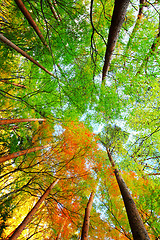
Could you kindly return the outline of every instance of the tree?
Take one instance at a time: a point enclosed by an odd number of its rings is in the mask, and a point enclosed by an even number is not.
[[[19,196],[23,195],[30,189],[35,189],[31,194],[35,196],[35,193],[39,194],[41,190],[40,185],[36,190],[36,178],[39,182],[40,174],[42,177],[42,184],[45,178],[48,182],[52,174],[52,167],[56,170],[59,177],[61,176],[62,180],[62,185],[60,182],[60,187],[57,192],[58,198],[54,196],[54,201],[56,200],[54,206],[46,200],[46,204],[47,210],[43,210],[43,214],[42,219],[53,218],[54,220],[54,229],[59,232],[57,229],[61,223],[58,219],[62,219],[61,213],[65,212],[64,218],[65,220],[65,215],[68,215],[65,226],[63,229],[64,232],[70,234],[71,229],[67,229],[67,222],[74,226],[72,222],[74,218],[76,222],[79,218],[78,212],[80,207],[76,201],[80,201],[81,195],[76,193],[84,191],[84,182],[82,186],[77,186],[79,179],[84,178],[85,182],[89,177],[89,170],[86,169],[85,164],[85,159],[88,155],[87,150],[87,145],[92,146],[91,142],[93,137],[91,133],[86,129],[86,133],[81,130],[81,139],[77,139],[76,135],[80,128],[77,124],[72,123],[70,127],[66,127],[66,131],[60,137],[55,139],[55,147],[47,151],[43,151],[43,154],[37,154],[34,159],[27,154],[25,158],[19,157],[16,163],[16,167],[14,171],[6,173],[2,177],[2,179],[6,178],[9,182],[9,176],[15,179],[12,184],[10,184],[10,191],[12,187],[14,190],[14,184],[16,180],[18,187],[16,191],[12,190],[10,196],[15,196],[15,200]],[[46,123],[44,123],[43,128],[41,124],[41,128],[38,132],[38,137],[41,142],[52,141],[47,138],[46,140],[43,133],[46,131],[48,135],[48,127],[46,130],[45,128]],[[23,185],[23,174],[26,180],[26,175],[33,178],[33,180],[29,180],[28,184]],[[75,217],[73,217],[73,212],[71,217],[69,214],[68,211],[75,212]],[[15,178],[17,173],[19,174],[18,182]],[[37,138],[35,136],[32,142],[37,142]],[[4,199],[9,196],[7,194],[2,196]],[[79,162],[81,167],[77,167]],[[57,220],[55,220],[55,215],[57,215]],[[19,180],[22,184],[18,185]],[[31,205],[33,204],[33,200],[31,200]],[[83,143],[80,146],[80,141]],[[55,212],[55,207],[58,209]],[[86,145],[85,149],[82,148]],[[42,138],[42,132],[44,138]],[[94,139],[93,141],[93,147],[94,145]],[[68,210],[66,213],[66,207]],[[37,173],[39,177],[37,178]],[[59,140],[59,145],[58,142],[58,138]],[[88,139],[86,138],[88,135]],[[53,138],[53,131],[52,136]]]
[[[87,205],[87,207],[85,209],[85,213],[83,225],[82,230],[81,239],[83,240],[88,239],[89,226],[90,214],[93,202],[94,196],[94,192],[91,192]]]
[[[8,124],[22,122],[38,121],[42,122],[46,120],[44,119],[6,119],[4,120],[0,120],[0,125]]]
[[[135,240],[142,239],[150,239],[146,230],[144,226],[140,216],[137,209],[132,197],[123,179],[120,175],[118,170],[116,169],[115,164],[111,155],[108,149],[107,150],[108,156],[114,170],[114,173],[115,175],[120,189],[123,199],[127,213],[133,237]]]
[[[19,236],[28,223],[31,221],[32,217],[37,210],[41,204],[49,194],[50,192],[57,183],[58,183],[59,179],[58,179],[52,183],[41,197],[35,205],[33,209],[30,211],[21,224],[15,229],[13,233],[9,238],[11,240],[17,239],[18,236],[19,238]]]
[[[110,162],[112,167],[123,199],[127,214],[129,222],[133,236],[134,239],[150,239],[139,214],[133,199],[128,189],[126,184],[120,174],[116,167],[116,165],[111,155],[109,148],[114,148],[112,149],[118,150],[123,147],[122,145],[122,141],[126,140],[126,137],[128,137],[128,134],[120,128],[116,126],[112,127],[113,126],[106,126],[104,136],[101,137],[105,140],[101,140],[102,143],[106,149]]]
[[[114,11],[113,12],[110,29],[109,31],[108,40],[105,56],[105,59],[102,74],[102,84],[104,84],[105,78],[108,72],[109,67],[111,60],[112,55],[115,48],[119,33],[120,30],[125,18],[126,13],[129,3],[129,1],[127,0],[126,1],[122,0],[123,1],[115,1]]]
[[[29,0],[25,1],[1,0],[0,15],[0,27],[2,44],[0,46],[0,118],[5,124],[9,119],[13,123],[0,125],[0,158],[12,158],[0,163],[0,199],[1,203],[0,214],[1,237],[4,239],[12,233],[32,208],[55,178],[61,179],[36,212],[32,220],[26,227],[19,238],[23,240],[28,239],[76,239],[80,238],[84,217],[84,213],[89,194],[93,191],[95,185],[97,186],[91,215],[88,239],[133,239],[118,184],[106,151],[99,141],[105,142],[111,155],[116,161],[116,169],[126,183],[150,238],[158,239],[160,230],[158,222],[159,216],[159,158],[160,154],[159,123],[159,65],[160,61],[158,53],[159,41],[159,10],[158,2],[138,1],[115,1],[111,0],[103,1],[59,1],[55,0],[39,1]],[[24,122],[28,119],[46,119],[42,123],[38,121]],[[52,146],[38,151],[28,152],[44,146]],[[23,155],[15,157],[15,153],[26,153]],[[25,53],[25,58],[20,54]],[[104,76],[102,85],[102,75]]]
[[[29,23],[33,28],[39,37],[40,39],[47,48],[49,48],[49,47],[45,41],[44,37],[43,36],[38,27],[32,18],[30,14],[21,0],[15,0],[15,1],[17,5],[28,21]]]
[[[31,57],[24,51],[17,46],[1,34],[0,35],[0,40],[4,42],[6,44],[14,49],[22,55],[28,59],[40,68],[42,69],[50,75],[54,75],[51,73],[45,68],[36,61]]]
[[[134,38],[135,35],[137,30],[138,30],[141,20],[143,16],[143,12],[145,4],[145,0],[140,0],[139,9],[136,22],[133,29],[128,42],[126,48],[125,54],[126,54],[131,43]]]
[[[33,147],[35,148],[28,149],[18,152],[13,153],[6,156],[0,158],[0,163],[2,163],[13,158],[14,158],[24,155],[28,153],[33,152],[46,148],[50,146],[51,145],[44,145],[46,146]]]
[[[62,20],[60,15],[58,12],[58,15],[55,9],[56,2],[54,1],[52,6],[52,4],[50,0],[47,0],[52,13],[53,13],[53,15],[57,21],[61,21]]]

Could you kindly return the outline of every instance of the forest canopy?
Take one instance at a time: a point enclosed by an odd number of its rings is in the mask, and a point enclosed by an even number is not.
[[[133,240],[151,239],[156,240],[160,239],[160,125],[160,13],[159,0],[83,0],[0,0],[0,190],[0,239],[6,240],[47,239],[63,240],[116,239]]]

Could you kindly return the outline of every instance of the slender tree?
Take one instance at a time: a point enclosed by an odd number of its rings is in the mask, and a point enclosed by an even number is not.
[[[6,156],[1,157],[0,159],[0,163],[2,163],[6,161],[20,156],[33,152],[35,152],[42,149],[46,148],[50,146],[50,144],[47,145],[41,146],[40,146],[24,150],[13,153]]]
[[[29,118],[31,119],[10,119],[0,120],[0,125],[12,124],[13,123],[28,122],[35,121],[39,121],[43,122],[47,120],[43,119],[35,119],[31,118],[33,119]]]
[[[4,34],[0,34],[0,40],[9,46],[14,49],[19,53],[28,59],[40,68],[50,75],[52,76],[54,75],[50,72],[44,67],[36,61],[31,57],[24,51],[17,46],[4,36],[2,35]]]
[[[90,218],[90,214],[92,206],[95,193],[93,192],[91,192],[87,205],[87,207],[85,209],[85,214],[83,224],[81,238],[81,240],[87,240],[88,238],[89,228]]]
[[[54,18],[58,21],[62,21],[61,17],[59,13],[57,15],[57,13],[54,6],[52,5],[51,0],[47,0],[48,3],[52,13],[53,13]],[[54,4],[55,6],[55,1]]]
[[[160,17],[159,20],[159,26],[158,33],[155,38],[153,42],[149,51],[145,57],[140,67],[139,68],[139,69],[136,74],[136,76],[141,73],[141,72],[147,63],[150,57],[153,55],[160,45]]]
[[[130,37],[125,50],[124,55],[125,56],[127,55],[129,48],[132,42],[139,27],[141,22],[141,20],[144,14],[143,15],[144,5],[146,1],[147,0],[140,0],[139,9],[137,17],[136,22],[132,31],[130,35]]]
[[[32,219],[33,215],[35,214],[39,207],[49,194],[55,185],[58,183],[59,179],[58,179],[52,183],[47,189],[35,205],[25,218],[22,222],[14,231],[12,235],[8,238],[6,239],[12,240],[16,240],[19,236],[26,226]]]
[[[27,9],[21,0],[14,0],[17,5],[23,14],[26,18],[30,25],[32,26],[36,33],[39,37],[43,44],[49,49],[50,49],[45,40],[42,34],[37,25],[33,19],[31,15],[28,11]]]
[[[135,203],[127,187],[127,186],[116,167],[115,163],[108,148],[106,148],[108,156],[114,172],[117,182],[119,186],[126,210],[129,222],[133,236],[134,240],[148,240],[150,239],[142,221],[138,211],[136,207]]]
[[[128,42],[126,48],[125,54],[126,54],[129,47],[135,35],[135,34],[138,29],[140,22],[141,18],[142,20],[143,14],[144,5],[146,1],[147,0],[140,0],[139,9],[136,22],[133,29]]]
[[[112,17],[111,24],[109,32],[107,46],[105,55],[105,59],[103,67],[102,76],[102,84],[105,85],[105,78],[108,72],[111,60],[112,55],[115,48],[122,25],[125,19],[126,14],[129,3],[129,0],[116,0]]]

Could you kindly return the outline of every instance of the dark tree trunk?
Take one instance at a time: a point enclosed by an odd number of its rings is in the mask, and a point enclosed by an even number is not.
[[[146,1],[147,0],[140,0],[140,4],[139,8],[138,19],[141,19],[143,15],[143,11],[144,5]]]
[[[115,4],[110,27],[108,39],[106,51],[105,55],[105,59],[102,74],[102,84],[105,85],[105,78],[108,72],[109,66],[110,66],[111,58],[117,42],[120,30],[125,19],[126,14],[128,6],[130,1],[128,0],[115,0]]]
[[[138,211],[136,207],[135,203],[130,193],[128,188],[123,179],[120,175],[118,170],[117,170],[113,159],[111,155],[109,150],[107,149],[108,156],[114,171],[114,173],[116,177],[117,182],[119,186],[124,203],[126,210],[129,222],[134,240],[148,240],[150,239],[142,221]]]
[[[83,224],[81,238],[81,240],[87,240],[88,238],[89,226],[90,218],[90,214],[93,202],[94,196],[95,195],[94,192],[91,192],[90,197],[88,201],[87,206],[85,209],[85,214]]]

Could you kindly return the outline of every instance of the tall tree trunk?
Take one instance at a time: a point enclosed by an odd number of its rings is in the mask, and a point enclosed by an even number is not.
[[[57,13],[54,7],[51,2],[51,0],[47,0],[48,3],[52,13],[53,13],[54,18],[58,21],[62,21],[60,14],[57,14]],[[54,4],[55,4],[55,3],[54,2]]]
[[[41,204],[49,194],[55,185],[58,183],[59,179],[58,179],[52,183],[47,189],[38,201],[22,222],[15,230],[13,234],[7,239],[12,240],[16,240],[19,236],[26,226],[32,219],[33,216],[36,212]]]
[[[130,46],[135,35],[139,27],[141,20],[143,16],[143,11],[144,5],[146,1],[147,0],[140,0],[139,11],[138,13],[136,22],[132,31],[130,35],[130,37],[125,50],[124,55],[126,55],[128,51],[129,47]]]
[[[1,157],[0,159],[0,163],[2,163],[6,161],[20,156],[33,152],[35,152],[42,149],[46,148],[50,146],[50,144],[42,146],[40,146],[29,149],[24,150],[13,153],[6,156]]]
[[[110,161],[113,168],[116,179],[119,186],[124,203],[126,210],[129,222],[134,240],[148,240],[150,239],[142,221],[138,211],[136,207],[135,203],[123,179],[120,175],[118,170],[116,168],[115,163],[113,159],[109,150],[109,149],[106,148],[108,155]]]
[[[112,55],[115,48],[122,25],[125,19],[126,14],[128,6],[130,1],[128,0],[115,0],[115,4],[113,13],[112,17],[111,24],[109,32],[107,46],[105,55],[105,59],[102,74],[102,84],[105,85],[105,79],[106,75],[107,75],[111,60]]]
[[[45,119],[36,119],[33,118],[29,119],[10,119],[0,120],[0,125],[10,124],[15,123],[24,122],[39,121],[43,122],[47,120]]]
[[[50,50],[50,49],[45,40],[42,34],[37,25],[30,14],[21,0],[14,0],[17,5],[23,14],[26,18],[30,25],[32,26],[36,33],[39,37],[43,44]]]
[[[52,76],[54,75],[50,72],[40,64],[31,57],[24,51],[17,46],[5,37],[4,38],[3,34],[0,34],[0,40],[9,46],[14,49],[22,55],[28,59],[40,68],[46,72],[50,75]]]
[[[157,35],[154,40],[154,41],[151,46],[150,50],[146,56],[145,57],[140,67],[139,68],[139,69],[136,74],[136,76],[141,73],[141,72],[147,63],[149,59],[153,54],[153,53],[157,51],[157,50],[160,45],[160,21],[159,23],[159,31]]]
[[[81,240],[87,240],[88,238],[89,226],[90,218],[90,214],[92,206],[95,193],[93,192],[91,192],[89,200],[87,204],[87,207],[85,209],[85,214],[83,224],[81,238]]]

